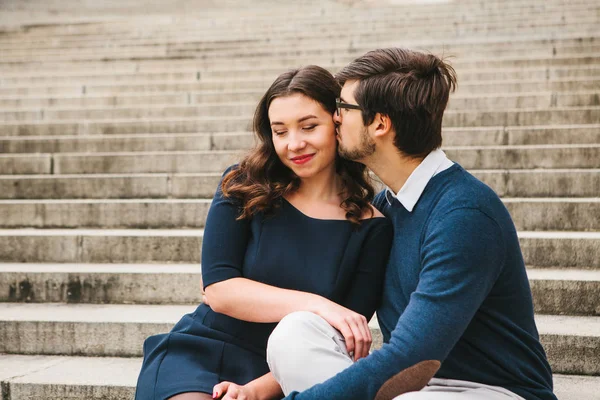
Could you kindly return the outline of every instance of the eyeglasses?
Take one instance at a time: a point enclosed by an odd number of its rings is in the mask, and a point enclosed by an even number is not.
[[[360,106],[353,104],[342,102],[340,98],[336,98],[336,112],[339,117],[341,114],[341,110],[342,108],[346,109],[361,110],[363,109]]]

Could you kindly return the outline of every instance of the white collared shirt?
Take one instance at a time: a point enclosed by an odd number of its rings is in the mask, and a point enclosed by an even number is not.
[[[419,165],[411,174],[397,194],[394,194],[388,186],[386,189],[386,199],[391,206],[390,196],[394,197],[411,213],[431,178],[441,172],[451,167],[454,163],[448,159],[445,153],[440,149],[436,149],[427,155],[423,161]]]

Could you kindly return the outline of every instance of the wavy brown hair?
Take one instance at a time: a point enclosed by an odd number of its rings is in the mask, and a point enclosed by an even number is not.
[[[323,108],[333,115],[336,109],[336,99],[339,95],[341,88],[332,75],[326,70],[317,66],[308,66],[283,73],[275,80],[259,102],[254,115],[253,127],[258,143],[241,162],[238,167],[233,169],[224,176],[221,188],[224,196],[239,200],[241,204],[241,212],[238,219],[250,218],[259,212],[270,214],[280,205],[280,198],[299,189],[300,178],[290,169],[283,164],[276,153],[272,138],[272,133],[268,112],[271,103],[274,99],[300,93],[320,103]],[[374,198],[374,190],[365,166],[359,163],[343,159],[336,154],[336,172],[341,179],[343,190],[340,194],[343,199],[340,205],[346,212],[346,218],[356,224],[360,224],[361,217],[367,212],[373,213],[369,203]]]

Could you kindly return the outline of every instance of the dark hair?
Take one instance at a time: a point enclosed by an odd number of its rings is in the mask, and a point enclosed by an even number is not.
[[[395,131],[395,145],[403,154],[414,157],[423,157],[442,145],[442,117],[448,102],[449,94],[456,89],[456,73],[450,65],[436,56],[400,48],[388,48],[371,51],[353,61],[335,76],[341,86],[347,81],[358,80],[359,82],[354,94],[355,100],[363,110],[362,115],[364,124],[368,125],[372,123],[377,113],[388,115]]]
[[[271,213],[279,204],[278,200],[285,195],[297,190],[300,184],[300,178],[290,169],[283,164],[276,153],[272,138],[272,133],[268,112],[270,104],[275,98],[288,96],[298,92],[320,103],[324,109],[333,115],[336,109],[336,100],[340,92],[340,86],[329,71],[317,66],[307,66],[302,68],[289,71],[282,74],[275,80],[259,102],[254,115],[253,126],[257,141],[255,148],[240,162],[239,167],[231,170],[223,179],[221,188],[224,196],[238,199],[242,202],[240,219],[251,217],[258,212]],[[343,159],[336,154],[336,173],[341,177],[343,189],[341,206],[346,212],[346,218],[354,223],[359,224],[362,216],[367,210],[373,212],[369,203],[374,197],[374,191],[365,166],[359,163]]]

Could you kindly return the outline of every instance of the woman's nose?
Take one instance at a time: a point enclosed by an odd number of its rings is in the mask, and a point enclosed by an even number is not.
[[[306,146],[306,142],[298,135],[291,135],[290,140],[288,144],[288,149],[292,151],[297,151],[302,149]]]

